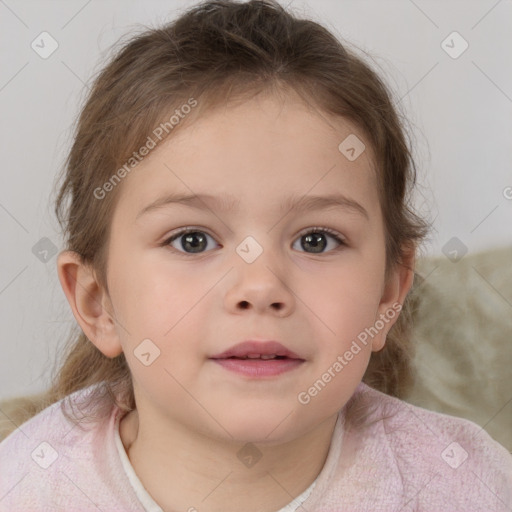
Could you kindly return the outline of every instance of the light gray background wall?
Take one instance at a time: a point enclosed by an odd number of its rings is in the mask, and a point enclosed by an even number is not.
[[[171,18],[194,1],[67,0],[0,0],[0,107],[1,111],[0,222],[2,249],[0,256],[0,399],[16,395],[42,391],[47,384],[53,360],[74,320],[56,276],[56,258],[50,250],[63,248],[50,200],[54,180],[70,144],[70,128],[86,88],[85,84],[115,41],[140,23],[154,25]],[[293,8],[327,25],[334,33],[373,55],[373,63],[388,80],[413,126],[419,172],[419,187],[415,199],[417,208],[434,220],[435,231],[424,249],[425,254],[443,254],[451,237],[457,237],[471,252],[512,244],[512,65],[512,2],[508,0],[451,1],[417,0],[294,0]],[[45,60],[30,47],[33,41],[43,50],[39,35],[45,30],[59,43],[56,51]],[[463,37],[448,36],[456,31]],[[44,49],[51,48],[47,38]],[[470,46],[459,56],[466,43]]]

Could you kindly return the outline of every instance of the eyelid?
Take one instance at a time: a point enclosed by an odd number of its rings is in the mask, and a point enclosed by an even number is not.
[[[187,226],[179,228],[173,231],[168,235],[166,237],[164,241],[164,243],[166,243],[172,239],[180,235],[186,234],[190,232],[203,232],[214,238],[214,234],[213,236],[206,228],[198,226],[196,226],[190,225],[192,226]]]
[[[337,231],[327,227],[317,226],[313,226],[304,229],[299,232],[295,237],[302,236],[307,233],[319,231],[325,232],[333,237],[343,244],[346,244],[347,240],[342,234]]]
[[[215,236],[210,233],[207,229],[199,226],[186,226],[175,230],[165,237],[165,238],[161,243],[162,246],[169,246],[171,242],[183,235],[193,232],[199,232],[204,233],[211,237],[219,245],[217,241]],[[180,251],[177,251],[178,253],[188,255],[192,255],[206,254],[206,252],[200,253],[188,253]]]

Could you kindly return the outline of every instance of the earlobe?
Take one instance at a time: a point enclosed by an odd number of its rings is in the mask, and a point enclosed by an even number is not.
[[[414,279],[415,257],[415,247],[404,249],[403,259],[401,263],[397,263],[391,272],[387,281],[384,286],[383,292],[376,319],[376,325],[378,320],[385,325],[373,339],[372,344],[372,351],[379,351],[384,347],[386,336],[398,318],[406,297],[412,286]]]
[[[57,256],[57,270],[60,283],[72,310],[74,316],[87,338],[107,357],[115,357],[123,351],[115,326],[115,322],[107,308],[110,303],[108,295],[98,281],[92,268],[83,262],[79,254],[73,251],[63,251]]]

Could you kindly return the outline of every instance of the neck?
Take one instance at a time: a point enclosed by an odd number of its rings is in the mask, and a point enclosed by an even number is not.
[[[226,512],[243,510],[247,512],[274,512],[285,506],[309,487],[319,474],[326,460],[337,416],[331,416],[301,437],[283,444],[259,445],[215,439],[176,424],[162,428],[154,428],[159,423],[141,421],[137,411],[133,411],[120,420],[120,436],[127,454],[136,473],[146,490],[165,512],[177,511]]]

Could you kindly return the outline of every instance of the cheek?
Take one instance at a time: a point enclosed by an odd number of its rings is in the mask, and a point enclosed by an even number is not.
[[[124,260],[123,267],[118,268],[112,280],[117,301],[116,312],[123,326],[117,329],[129,365],[137,379],[148,384],[166,382],[172,386],[174,382],[165,369],[173,374],[179,374],[181,379],[185,379],[194,374],[203,357],[208,357],[205,351],[203,323],[208,327],[208,321],[205,317],[205,307],[212,307],[208,291],[218,279],[210,273],[201,273],[171,269],[165,261],[153,259],[146,260],[133,258]],[[150,352],[150,360],[157,356],[149,367],[141,366],[141,355]],[[125,276],[132,276],[128,280]]]
[[[171,271],[166,265],[154,260],[145,261],[127,258],[112,272],[112,295],[119,318],[124,320],[126,329],[134,336],[139,336],[161,338],[192,310],[197,301],[204,295],[209,283],[178,271]]]
[[[345,323],[347,318],[351,319],[351,323],[358,323],[358,320],[367,318],[368,311],[375,314],[381,299],[383,274],[384,270],[378,262],[367,261],[358,253],[354,253],[341,260],[339,264],[333,264],[321,272],[314,272],[315,278],[311,279],[313,274],[303,277],[304,283],[298,290],[309,290],[304,299],[307,304],[312,304],[312,308],[320,317],[324,316],[339,322],[343,317]]]
[[[191,381],[197,373],[204,348],[201,344],[201,337],[196,334],[200,326],[201,304],[197,302],[206,294],[210,285],[208,280],[188,276],[183,272],[171,272],[164,265],[153,262],[147,265],[136,259],[126,261],[113,280],[117,302],[118,315],[124,327],[117,328],[128,365],[138,388],[148,395],[154,396],[163,391],[167,400],[186,400],[186,394],[178,383]],[[131,276],[128,280],[125,276]]]
[[[305,384],[301,389],[302,395],[298,396],[299,402],[311,408],[310,413],[324,414],[326,410],[335,410],[343,405],[348,400],[363,377],[371,355],[372,339],[367,330],[374,325],[379,298],[378,278],[369,272],[356,272],[352,266],[352,271],[339,271],[335,279],[324,281],[323,291],[318,290],[314,298],[312,310],[317,316],[311,317],[315,324],[316,354]]]
[[[321,353],[320,358],[323,364],[329,366],[339,356],[350,350],[357,353],[349,367],[365,366],[371,352],[371,338],[365,334],[375,323],[382,292],[383,267],[378,266],[378,261],[372,264],[356,254],[347,259],[335,269],[331,268],[325,275],[314,280],[314,285],[310,285],[311,293],[306,294],[304,300],[313,314],[313,318],[318,329],[317,338]],[[354,340],[358,345],[353,347]]]

